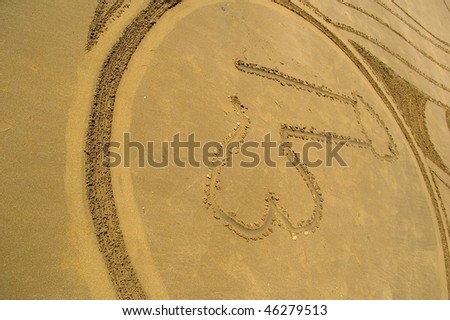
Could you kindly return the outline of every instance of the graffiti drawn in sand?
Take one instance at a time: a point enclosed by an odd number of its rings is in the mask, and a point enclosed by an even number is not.
[[[221,181],[224,166],[227,162],[228,158],[233,156],[233,152],[239,152],[240,148],[233,149],[228,147],[231,142],[243,145],[252,121],[246,114],[247,107],[242,104],[237,96],[230,97],[234,112],[239,120],[233,130],[222,142],[222,146],[226,153],[214,160],[220,160],[222,165],[211,169],[207,176],[204,201],[207,208],[212,210],[215,218],[225,221],[225,226],[238,235],[248,240],[257,240],[269,236],[274,226],[278,226],[290,232],[292,239],[296,240],[298,234],[309,234],[316,231],[322,218],[323,205],[324,199],[320,188],[313,173],[309,170],[307,165],[301,161],[298,155],[287,142],[291,139],[298,139],[320,141],[327,143],[332,143],[332,141],[348,146],[370,149],[375,157],[390,162],[395,160],[398,155],[397,148],[387,127],[375,111],[362,97],[355,93],[350,97],[335,92],[324,86],[319,86],[297,78],[287,75],[276,70],[250,63],[246,63],[240,60],[236,60],[235,65],[237,69],[243,72],[263,77],[297,89],[315,93],[320,97],[337,100],[344,105],[351,105],[355,113],[357,122],[366,139],[359,139],[318,130],[312,127],[308,128],[304,126],[281,123],[280,130],[281,145],[286,145],[283,149],[285,156],[307,187],[314,203],[314,208],[308,219],[297,222],[292,221],[289,213],[281,204],[280,198],[276,195],[275,191],[269,191],[265,198],[265,210],[260,221],[245,222],[240,219],[237,212],[224,209],[219,203],[218,198],[222,194]],[[374,145],[369,132],[365,127],[361,117],[362,109],[375,119],[382,132],[384,131],[388,147],[388,153],[379,152]]]

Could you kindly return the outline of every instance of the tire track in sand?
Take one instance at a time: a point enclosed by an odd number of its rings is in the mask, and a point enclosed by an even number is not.
[[[98,0],[98,4],[94,14],[94,16],[89,28],[88,37],[86,47],[86,51],[90,51],[97,43],[100,37],[107,29],[108,23],[109,23],[116,18],[120,17],[125,10],[129,7],[131,0]]]
[[[127,251],[123,235],[121,230],[111,182],[111,171],[109,167],[109,152],[108,145],[111,139],[111,135],[115,98],[119,84],[130,60],[140,43],[151,28],[166,11],[178,4],[182,0],[150,1],[148,6],[129,24],[106,58],[100,72],[92,105],[87,133],[86,148],[86,176],[87,196],[98,243],[113,284],[120,299],[146,299],[146,294],[140,283]]]

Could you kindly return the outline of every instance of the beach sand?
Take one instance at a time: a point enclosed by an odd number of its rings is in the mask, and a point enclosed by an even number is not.
[[[1,1],[0,5],[0,101],[1,187],[0,192],[1,252],[0,299],[449,299],[450,285],[449,217],[450,213],[450,86],[450,39],[447,34],[450,12],[445,0],[410,2],[401,0],[349,1],[264,0],[106,1]],[[154,143],[154,160],[163,159],[162,143],[172,141],[177,133],[183,141],[192,133],[201,146],[212,140],[226,147],[258,141],[255,151],[260,160],[265,159],[261,142],[267,133],[275,143],[292,142],[292,147],[273,150],[274,167],[262,162],[248,169],[238,163],[251,160],[242,150],[232,152],[233,166],[210,167],[206,164],[176,166],[171,148],[167,166],[158,169],[147,163],[148,142]],[[297,166],[286,167],[313,142],[310,158],[324,161],[319,167],[301,160]],[[334,160],[326,164],[326,149],[347,140],[339,153],[346,165]],[[130,151],[124,142],[124,135],[145,146],[140,158],[137,146]],[[130,162],[113,165],[104,143],[111,143],[109,151]],[[212,156],[215,160],[226,161],[230,154]],[[201,148],[196,148],[195,158],[201,162]]]

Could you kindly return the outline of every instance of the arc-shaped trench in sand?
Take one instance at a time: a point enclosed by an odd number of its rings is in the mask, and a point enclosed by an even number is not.
[[[89,205],[100,251],[102,252],[108,271],[120,299],[145,299],[146,295],[140,283],[126,249],[118,218],[111,181],[111,174],[107,159],[109,154],[108,148],[103,148],[110,141],[115,98],[118,86],[132,56],[142,40],[152,27],[165,12],[182,1],[180,0],[157,0],[150,3],[127,27],[108,55],[100,72],[95,95],[92,104],[86,142],[86,186]],[[347,55],[350,60],[358,67],[391,112],[407,140],[421,171],[435,210],[438,221],[441,225],[439,209],[427,171],[421,157],[417,151],[416,147],[392,105],[369,72],[347,45],[311,15],[288,0],[273,0],[273,2],[283,6],[311,24],[326,36]],[[447,237],[441,233],[441,239],[444,249],[444,258],[447,276],[447,287],[450,291],[450,262]],[[435,84],[440,85],[435,81],[431,81]]]

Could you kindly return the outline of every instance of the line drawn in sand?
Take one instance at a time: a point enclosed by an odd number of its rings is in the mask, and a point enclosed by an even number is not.
[[[381,18],[378,16],[365,10],[357,5],[350,3],[345,0],[337,0],[338,2],[363,14],[374,21],[385,27],[402,39],[426,58],[447,71],[450,71],[450,66],[447,65],[436,60],[433,56],[429,54],[409,39],[397,29],[393,27]],[[449,53],[449,50],[441,46],[437,46],[443,50],[447,53]]]
[[[443,44],[447,46],[450,46],[450,43],[443,40],[436,36],[430,31],[426,28],[417,20],[410,14],[401,6],[394,1],[396,0],[391,0],[392,3],[397,7],[407,16],[412,20],[426,32],[434,38]],[[445,0],[443,0],[444,3],[447,8],[448,10],[449,8]]]
[[[89,28],[88,37],[86,45],[86,51],[89,52],[97,43],[102,34],[107,31],[108,25],[117,18],[119,18],[125,11],[130,6],[131,0],[98,0],[98,4],[93,18]]]
[[[225,222],[225,226],[239,236],[249,240],[263,239],[271,234],[275,225],[289,231],[293,240],[296,240],[299,234],[308,234],[313,233],[318,229],[322,216],[324,198],[315,177],[306,164],[302,163],[298,155],[287,142],[291,139],[296,138],[306,140],[323,141],[327,143],[337,143],[348,146],[370,149],[374,156],[379,159],[390,162],[396,160],[398,156],[397,148],[389,131],[382,120],[369,104],[357,93],[352,93],[352,97],[336,92],[324,86],[320,86],[292,77],[277,70],[263,67],[237,59],[234,66],[240,71],[273,80],[296,89],[316,93],[319,97],[337,100],[343,104],[352,106],[355,113],[357,122],[360,127],[365,139],[359,139],[318,130],[312,127],[282,123],[280,127],[280,145],[284,145],[283,151],[285,156],[305,183],[311,195],[314,204],[314,208],[309,218],[297,222],[293,222],[288,211],[281,205],[280,200],[274,191],[269,191],[265,198],[265,211],[260,221],[249,223],[242,221],[235,212],[225,210],[218,202],[217,198],[221,191],[221,178],[223,166],[227,164],[230,157],[239,152],[240,148],[231,149],[227,147],[231,142],[237,142],[240,146],[244,142],[251,124],[251,120],[246,113],[247,107],[243,105],[237,96],[231,96],[230,100],[235,114],[239,120],[231,132],[222,142],[222,148],[228,152],[221,157],[217,156],[213,161],[220,160],[221,166],[211,168],[207,176],[204,203],[208,209],[212,210],[215,218]],[[361,109],[365,109],[376,121],[385,132],[388,140],[388,147],[389,153],[384,153],[377,151],[369,134],[362,122]]]
[[[322,12],[308,0],[299,0],[299,2],[311,10],[323,20],[337,28],[354,34],[365,39],[394,57],[422,77],[435,85],[448,92],[450,92],[450,87],[443,83],[436,80],[432,77],[428,75],[414,64],[389,47],[378,39],[352,27],[343,23],[333,20]],[[295,13],[311,21],[315,20],[315,26],[318,21],[311,17],[306,18],[304,11],[294,4],[289,0],[272,0],[276,3],[279,3]],[[323,24],[322,27],[318,27],[323,29]]]
[[[392,9],[386,4],[383,1],[379,0],[374,0],[375,2],[389,13],[395,17],[405,25],[415,32],[420,36],[428,41],[445,52],[450,54],[450,50],[436,42],[435,39],[436,40],[440,42],[444,45],[450,48],[450,44],[443,41],[434,35],[429,31],[426,29],[422,28],[426,32],[434,38],[435,40],[434,40],[427,36],[418,29],[399,14]],[[445,4],[445,0],[443,0],[444,2]]]

